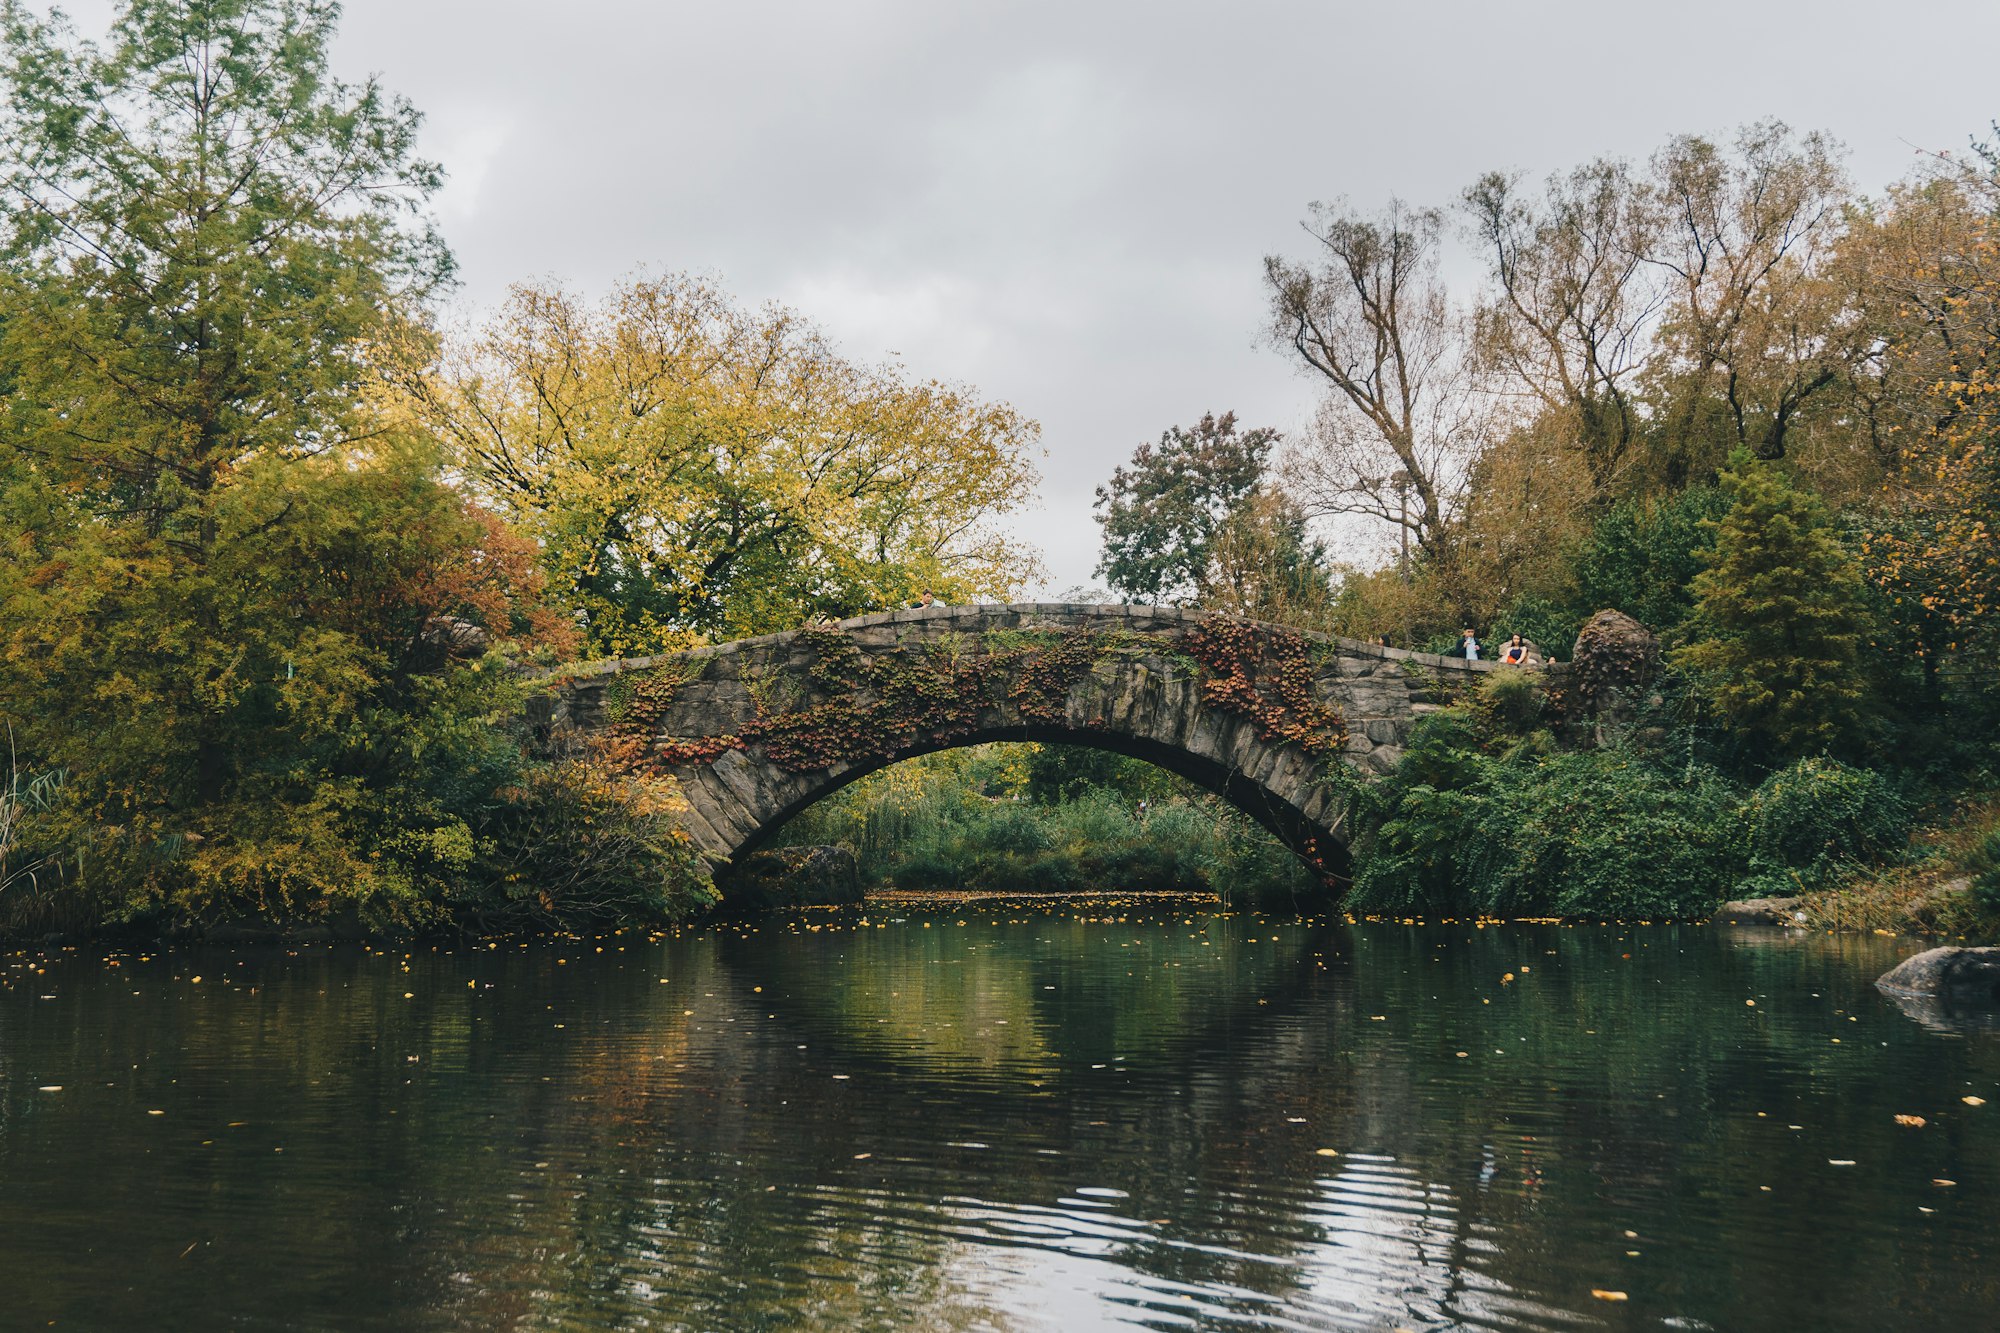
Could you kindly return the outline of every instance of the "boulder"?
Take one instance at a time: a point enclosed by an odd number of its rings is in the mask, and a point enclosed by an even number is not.
[[[859,902],[864,898],[854,853],[843,845],[784,847],[753,852],[740,857],[716,877],[723,911],[757,911],[777,907],[840,905]]]
[[[1735,925],[1797,926],[1804,922],[1799,906],[1800,900],[1795,897],[1762,897],[1736,900],[1722,904],[1715,912],[1712,919],[1716,924]]]
[[[1561,669],[1565,712],[1572,721],[1593,727],[1597,743],[1604,744],[1617,730],[1631,721],[1659,663],[1659,647],[1656,637],[1633,617],[1609,609],[1597,612],[1580,631],[1571,663]]]
[[[1933,948],[1909,958],[1877,980],[1877,988],[1892,996],[1930,1000],[1949,1009],[2000,1009],[2000,947],[1946,947]]]
[[[1569,673],[1571,686],[1589,706],[1601,706],[1614,697],[1636,696],[1651,680],[1658,664],[1659,648],[1656,637],[1638,621],[1620,611],[1606,609],[1594,614],[1578,635]]]
[[[487,631],[477,623],[458,617],[435,615],[426,619],[420,630],[420,637],[425,644],[444,651],[452,659],[476,658],[484,654],[490,645],[491,639]]]

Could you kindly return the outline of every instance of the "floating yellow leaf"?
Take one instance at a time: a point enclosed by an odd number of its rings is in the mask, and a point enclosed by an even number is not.
[[[1623,1291],[1602,1289],[1592,1289],[1591,1293],[1593,1297],[1602,1300],[1616,1302],[1623,1302],[1629,1299],[1628,1294]]]
[[[1927,1122],[1926,1118],[1921,1116],[1902,1114],[1896,1114],[1893,1119],[1897,1124],[1910,1127],[1923,1127]]]

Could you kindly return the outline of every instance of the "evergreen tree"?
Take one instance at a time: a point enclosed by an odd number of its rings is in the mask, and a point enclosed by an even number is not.
[[[1866,592],[1856,558],[1838,542],[1821,501],[1791,484],[1782,471],[1739,448],[1721,480],[1733,503],[1716,525],[1716,544],[1692,584],[1696,599],[1693,642],[1674,653],[1673,662],[1702,678],[1709,700],[1722,717],[1773,755],[1787,757],[1842,748],[1857,736],[1864,713],[1869,679],[1862,660],[1868,617]]]

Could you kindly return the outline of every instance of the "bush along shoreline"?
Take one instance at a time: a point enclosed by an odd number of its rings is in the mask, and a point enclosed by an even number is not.
[[[1909,774],[1887,773],[1816,754],[1758,774],[1722,763],[1727,747],[1687,717],[1687,682],[1668,674],[1603,746],[1565,744],[1542,681],[1526,673],[1489,676],[1477,698],[1419,721],[1398,769],[1376,784],[1352,784],[1350,814],[1356,875],[1342,906],[1362,916],[1707,920],[1731,899],[1773,899],[1800,905],[1790,924],[2000,937],[2000,802],[1969,810]]]

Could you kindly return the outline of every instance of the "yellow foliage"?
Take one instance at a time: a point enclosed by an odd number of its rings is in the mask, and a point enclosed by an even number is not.
[[[902,601],[927,586],[943,597],[1003,596],[1036,572],[1032,555],[991,523],[1029,500],[1035,483],[1036,424],[957,385],[909,380],[897,367],[864,367],[845,359],[802,316],[777,306],[750,312],[699,278],[673,276],[625,281],[598,303],[559,289],[521,285],[487,325],[449,337],[431,365],[399,377],[400,406],[449,441],[469,483],[482,498],[542,543],[555,587],[582,612],[597,651],[619,653],[678,648],[705,636],[735,636],[791,627],[812,616],[849,614]]]

